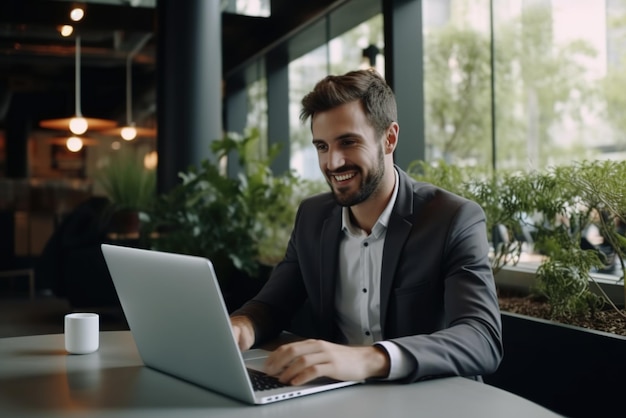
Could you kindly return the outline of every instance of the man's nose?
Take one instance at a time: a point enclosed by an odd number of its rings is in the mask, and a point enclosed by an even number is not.
[[[333,171],[345,165],[345,156],[341,150],[336,150],[330,149],[328,153],[328,159],[327,163],[329,171]]]

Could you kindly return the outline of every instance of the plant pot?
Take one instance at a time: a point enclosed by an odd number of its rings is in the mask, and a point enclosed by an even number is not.
[[[614,416],[618,411],[623,409],[623,389],[620,383],[626,374],[626,364],[623,360],[623,356],[626,351],[626,337],[587,329],[511,313],[502,312],[503,328],[504,358],[496,373],[484,377],[485,382],[511,392],[540,404],[558,413],[569,417]]]
[[[110,232],[121,234],[132,234],[139,233],[140,227],[139,211],[132,209],[121,209],[115,211],[111,217],[110,228]]]

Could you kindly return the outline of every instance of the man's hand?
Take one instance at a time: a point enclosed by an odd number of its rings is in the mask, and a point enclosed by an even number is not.
[[[235,316],[230,318],[231,324],[233,331],[234,336],[240,350],[243,351],[248,350],[254,344],[255,340],[255,335],[253,325],[251,321],[248,317],[244,316]]]
[[[276,376],[281,382],[296,385],[301,385],[319,377],[325,376],[338,380],[362,380],[373,377],[385,377],[389,374],[390,363],[387,353],[383,348],[375,346],[354,347],[335,344],[320,340],[307,340],[283,345],[276,349],[268,358],[265,365],[265,372],[270,375]]]

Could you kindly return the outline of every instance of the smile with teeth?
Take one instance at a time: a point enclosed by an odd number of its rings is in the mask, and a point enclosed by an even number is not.
[[[335,180],[340,182],[345,181],[350,179],[356,175],[355,173],[347,173],[349,174],[336,175],[334,176]]]

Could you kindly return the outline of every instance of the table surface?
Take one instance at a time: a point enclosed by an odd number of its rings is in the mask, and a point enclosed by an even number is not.
[[[317,418],[347,416],[386,418],[392,416],[445,417],[557,417],[553,412],[518,396],[489,385],[458,377],[439,379],[406,385],[388,382],[359,385],[260,406],[250,406],[143,366],[130,331],[112,331],[100,333],[100,350],[89,355],[68,355],[64,350],[64,339],[62,334],[0,339],[0,417],[66,417],[70,416],[111,417],[273,417]]]

